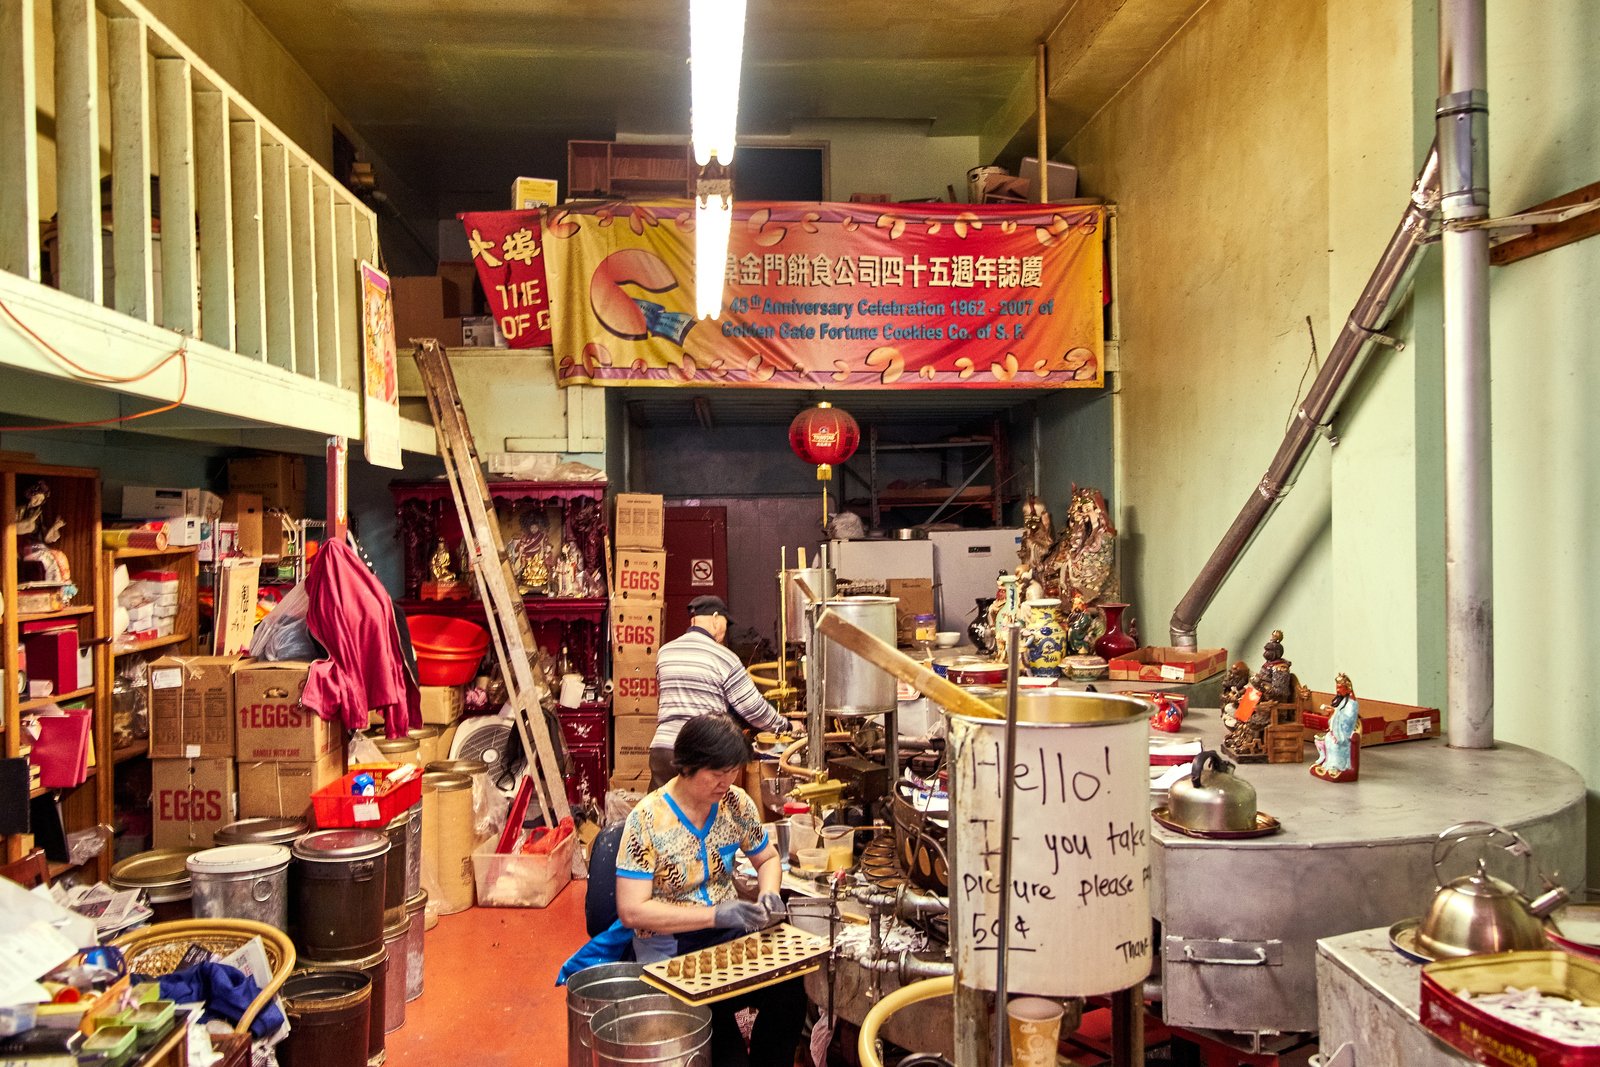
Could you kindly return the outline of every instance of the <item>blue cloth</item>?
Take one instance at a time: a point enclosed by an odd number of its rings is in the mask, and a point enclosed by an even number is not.
[[[588,967],[622,960],[626,950],[633,943],[633,932],[617,920],[607,929],[596,935],[565,961],[558,973],[555,985],[562,986],[575,974]]]
[[[179,1003],[203,1002],[206,1007],[203,1022],[217,1017],[235,1026],[261,992],[259,985],[241,970],[219,963],[209,962],[198,964],[158,978],[162,998]],[[284,1023],[284,1016],[275,998],[256,1016],[249,1029],[253,1037],[264,1038],[275,1032]]]

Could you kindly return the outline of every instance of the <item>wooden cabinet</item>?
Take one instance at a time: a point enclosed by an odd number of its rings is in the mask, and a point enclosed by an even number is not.
[[[691,198],[697,170],[689,144],[623,143],[608,141],[569,141],[567,196],[574,199],[585,198],[647,199],[654,198]]]
[[[53,633],[75,635],[77,648],[93,648],[106,641],[110,598],[101,580],[100,477],[93,469],[58,467],[17,460],[0,462],[0,612],[0,640],[4,671],[4,756],[17,759],[31,746],[23,734],[23,719],[53,704],[91,709],[93,763],[83,781],[67,788],[31,788],[30,801],[52,798],[66,833],[102,827],[103,848],[84,873],[100,878],[108,876],[112,858],[108,781],[112,763],[109,721],[104,693],[104,671],[97,670],[87,686],[78,671],[57,671],[52,695],[33,697],[20,690],[27,667],[22,641]],[[4,840],[4,861],[17,861],[29,850],[26,835],[8,835]],[[66,863],[50,863],[52,878],[71,869]]]

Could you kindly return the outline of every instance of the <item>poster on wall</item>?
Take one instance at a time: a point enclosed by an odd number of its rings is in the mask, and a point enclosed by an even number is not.
[[[551,345],[551,317],[540,236],[540,210],[459,213],[458,217],[465,229],[473,263],[498,328],[512,350],[545,347]]]
[[[397,360],[392,292],[387,274],[363,260],[359,265],[362,293],[363,439],[365,459],[371,464],[399,469],[404,465],[401,454]]]
[[[561,385],[754,385],[811,389],[879,387],[1102,387],[1105,209],[1101,206],[806,203],[735,203],[720,319],[694,317],[694,208],[689,201],[571,206],[546,211],[542,245],[553,310],[553,345]]]

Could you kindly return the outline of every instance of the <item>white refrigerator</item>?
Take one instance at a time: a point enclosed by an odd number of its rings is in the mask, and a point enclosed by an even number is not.
[[[834,540],[829,542],[830,560],[838,580],[901,579],[927,578],[936,582],[933,543],[929,540],[852,540],[848,541]]]
[[[1019,564],[1018,550],[1023,532],[1020,528],[1006,529],[930,531],[928,544],[932,546],[937,611],[941,630],[964,632],[975,613],[975,598],[994,596],[998,574],[1013,572]]]

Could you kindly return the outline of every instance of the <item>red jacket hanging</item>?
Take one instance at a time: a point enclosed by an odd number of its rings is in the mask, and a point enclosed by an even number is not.
[[[383,714],[388,736],[405,736],[407,730],[421,726],[420,692],[405,670],[391,597],[345,541],[332,538],[321,546],[310,567],[305,583],[310,603],[307,618],[309,633],[329,652],[329,657],[311,664],[301,703],[325,720],[341,719],[350,730],[364,729],[371,709]]]

